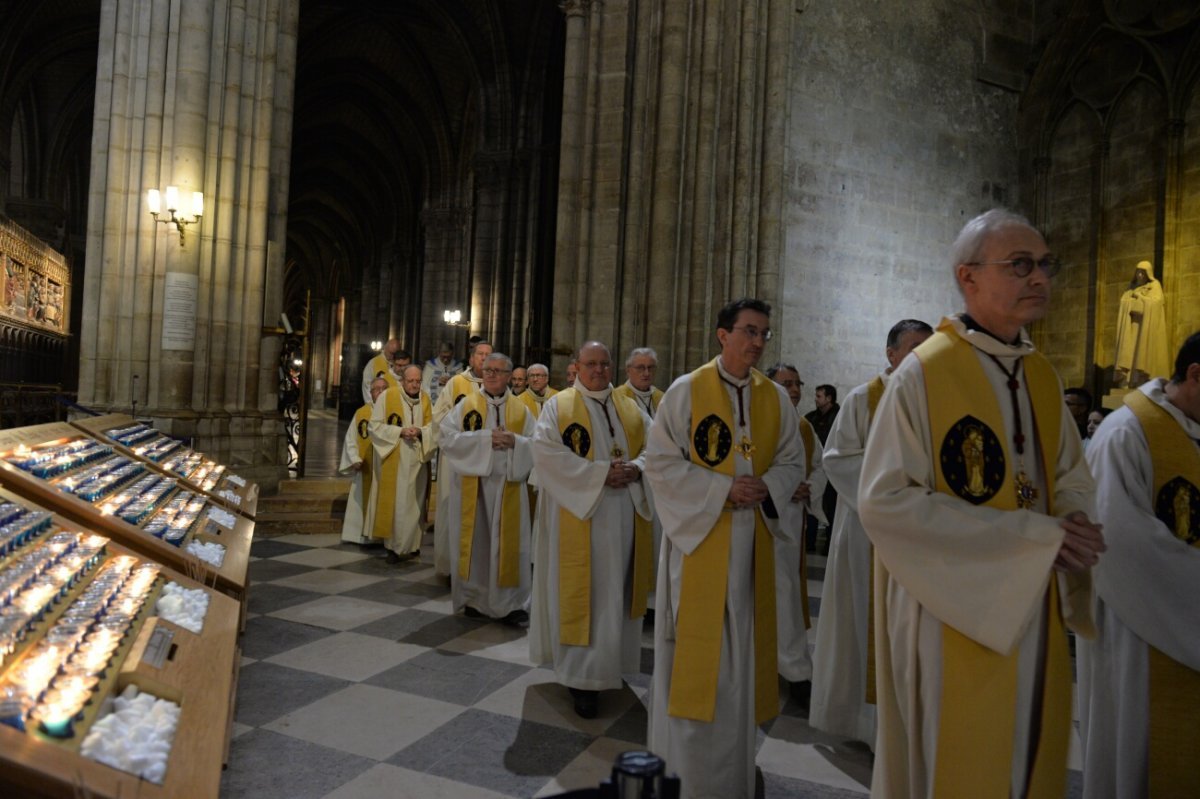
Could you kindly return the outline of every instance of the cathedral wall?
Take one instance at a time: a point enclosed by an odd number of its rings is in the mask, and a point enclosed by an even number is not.
[[[961,308],[947,259],[950,246],[960,227],[979,212],[1015,201],[1017,172],[1016,121],[1018,94],[979,79],[988,58],[981,30],[1004,26],[1019,31],[1024,21],[951,0],[896,4],[857,0],[810,4],[795,19],[788,96],[790,120],[784,164],[784,256],[778,307],[771,326],[780,334],[779,356],[798,365],[808,388],[802,404],[810,408],[815,385],[830,382],[843,393],[886,367],[884,352],[887,330],[901,318],[917,317],[936,325],[942,316]]]

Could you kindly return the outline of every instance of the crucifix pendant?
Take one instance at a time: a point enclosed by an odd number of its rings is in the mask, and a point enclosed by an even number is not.
[[[611,451],[611,457],[614,459],[618,459],[624,457],[624,451],[618,446],[614,445]]]
[[[1018,507],[1022,509],[1032,509],[1038,497],[1038,490],[1023,470],[1018,472],[1015,478],[1015,488]]]
[[[737,448],[743,458],[749,461],[756,450],[756,447],[753,443],[747,436],[743,435],[741,438]]]

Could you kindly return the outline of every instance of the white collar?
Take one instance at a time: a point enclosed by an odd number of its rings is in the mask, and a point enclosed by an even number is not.
[[[613,389],[610,382],[605,388],[598,391],[593,391],[588,389],[581,383],[577,381],[575,388],[582,395],[593,399],[602,403],[606,402]]]
[[[962,320],[960,313],[947,317],[957,333],[974,347],[984,353],[989,354],[1001,359],[1013,360],[1035,352],[1035,348],[1023,327],[1020,331],[1018,344],[1008,344],[983,331],[969,329]]]
[[[652,399],[654,390],[653,385],[649,390],[644,391],[637,389],[631,382],[627,380],[625,385],[632,391],[632,393],[644,400],[648,400]]]
[[[719,374],[723,377],[725,381],[736,387],[744,387],[750,384],[751,380],[750,374],[743,378],[737,378],[731,375],[725,368],[722,359],[719,355],[716,360],[716,364]]]

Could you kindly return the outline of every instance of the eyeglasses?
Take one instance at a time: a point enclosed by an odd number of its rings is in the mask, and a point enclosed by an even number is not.
[[[1053,277],[1061,270],[1062,262],[1055,256],[1046,256],[1036,261],[1029,257],[1020,257],[1011,259],[988,262],[969,262],[964,265],[971,266],[996,265],[1008,265],[1015,277],[1022,278],[1029,276],[1036,265],[1049,277]]]
[[[589,370],[596,369],[606,370],[611,368],[611,361],[585,361],[578,364],[580,368]]]
[[[769,329],[765,330],[760,330],[753,326],[743,326],[741,327],[732,327],[730,330],[740,331],[750,339],[757,339],[761,338],[764,342],[770,341],[773,337],[773,331]]]
[[[637,372],[654,372],[657,370],[657,366],[652,364],[653,365],[632,365],[627,368],[631,370]]]
[[[484,368],[482,371],[483,375],[491,377],[510,373],[513,370],[492,368]]]

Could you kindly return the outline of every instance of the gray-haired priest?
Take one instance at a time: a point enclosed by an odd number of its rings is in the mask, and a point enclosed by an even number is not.
[[[967,312],[944,319],[935,333],[896,369],[880,401],[866,445],[859,489],[859,514],[875,549],[875,646],[878,724],[872,791],[874,797],[978,796],[1063,797],[1071,726],[1072,678],[1066,628],[1092,635],[1091,570],[1104,546],[1100,529],[1089,521],[1095,490],[1057,374],[1024,333],[1024,326],[1044,315],[1050,298],[1050,279],[1059,267],[1041,235],[1023,217],[995,209],[970,221],[958,236],[950,260]]]
[[[488,617],[518,626],[527,622],[530,591],[530,524],[527,482],[533,464],[530,442],[535,422],[523,404],[513,398],[507,386],[513,362],[504,354],[490,353],[482,364],[482,389],[465,393],[440,424],[440,452],[445,464],[448,492],[446,516],[451,564],[451,594],[454,609],[472,617]]]

